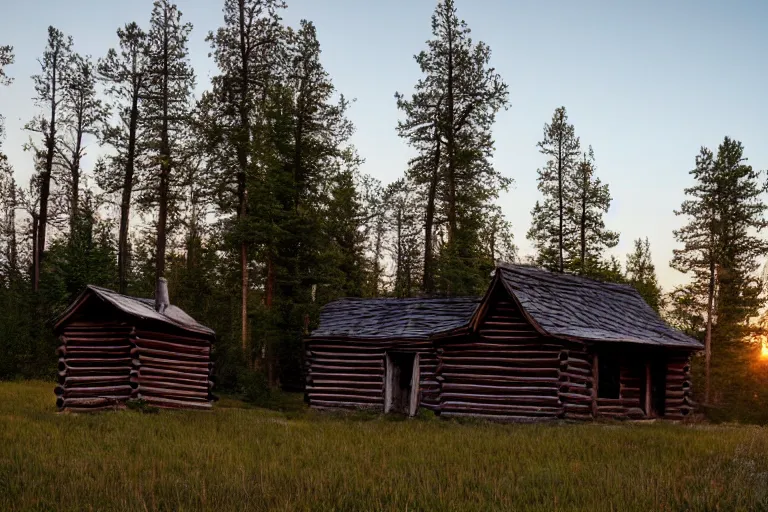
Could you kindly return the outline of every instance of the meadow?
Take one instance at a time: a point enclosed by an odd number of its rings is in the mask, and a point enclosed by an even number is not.
[[[755,426],[591,423],[587,424],[515,425],[447,421],[426,417],[409,420],[366,414],[326,414],[304,409],[299,397],[281,401],[284,411],[255,408],[233,399],[222,399],[212,412],[126,410],[89,415],[57,414],[54,404],[53,385],[46,382],[0,382],[0,510],[150,510],[356,510],[619,510],[768,510],[768,429]]]

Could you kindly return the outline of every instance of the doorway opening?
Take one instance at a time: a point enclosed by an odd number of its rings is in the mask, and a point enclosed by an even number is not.
[[[384,413],[392,412],[414,416],[418,407],[419,385],[419,354],[400,352],[387,352],[386,357],[385,388],[385,402]]]

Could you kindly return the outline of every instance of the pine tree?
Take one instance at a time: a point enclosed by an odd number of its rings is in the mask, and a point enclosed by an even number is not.
[[[421,258],[422,232],[420,211],[422,206],[418,193],[418,189],[411,181],[400,179],[388,185],[383,195],[383,202],[386,207],[385,218],[387,230],[390,234],[387,246],[394,266],[394,273],[393,292],[396,297],[412,297],[419,291],[419,279],[421,268]]]
[[[106,129],[102,135],[103,141],[115,148],[115,154],[109,157],[107,163],[100,168],[101,172],[97,174],[97,183],[108,192],[120,192],[120,211],[118,245],[118,291],[126,294],[128,285],[129,251],[129,232],[130,216],[137,164],[145,154],[147,142],[146,131],[142,129],[143,104],[142,100],[146,95],[147,79],[147,35],[136,23],[132,22],[117,30],[119,49],[110,49],[105,57],[98,62],[99,77],[106,87],[106,91],[117,113],[118,123]]]
[[[718,342],[725,358],[739,348],[747,328],[747,318],[756,315],[762,304],[759,286],[754,274],[758,267],[757,258],[768,250],[768,245],[754,233],[767,225],[763,216],[766,206],[761,197],[766,188],[760,173],[744,163],[742,144],[727,137],[720,146],[716,158],[708,148],[702,148],[696,160],[696,168],[691,172],[697,183],[684,191],[690,198],[685,200],[676,214],[688,216],[688,224],[673,233],[683,248],[675,250],[671,265],[679,271],[692,274],[694,288],[700,295],[700,301],[706,304],[705,359],[705,403],[710,403],[712,383],[711,373],[714,341]]]
[[[32,278],[33,290],[38,291],[40,280],[40,269],[46,245],[46,232],[49,221],[49,203],[54,161],[58,148],[60,122],[58,118],[63,97],[62,90],[72,67],[72,39],[51,25],[48,29],[48,41],[40,61],[41,73],[33,76],[36,94],[35,101],[42,111],[26,125],[25,129],[41,135],[43,139],[43,147],[38,148],[33,144],[29,146],[35,153],[35,158],[39,172],[37,179],[39,186],[39,209],[35,216],[33,261]]]
[[[532,211],[532,224],[527,236],[532,240],[537,251],[537,263],[545,268],[562,273],[568,265],[566,244],[569,230],[568,217],[569,200],[567,187],[573,180],[577,169],[580,150],[580,140],[576,137],[573,125],[569,124],[565,107],[560,107],[555,110],[551,123],[544,125],[544,138],[538,143],[539,151],[549,158],[545,167],[538,170],[538,188],[544,198],[536,203]]]
[[[7,86],[11,84],[13,80],[12,78],[8,76],[5,70],[6,66],[12,65],[14,61],[13,46],[0,46],[0,86]],[[4,118],[0,112],[0,148],[4,137]]]
[[[439,256],[440,284],[443,293],[456,294],[471,293],[478,284],[483,251],[480,246],[479,231],[482,225],[478,220],[509,183],[492,165],[493,142],[491,131],[497,113],[508,105],[508,88],[494,68],[490,67],[490,48],[482,42],[473,43],[467,24],[458,18],[454,0],[446,0],[439,3],[432,17],[432,39],[427,42],[427,49],[415,57],[424,76],[417,82],[414,93],[408,101],[403,94],[396,94],[398,105],[406,117],[398,123],[398,134],[420,153],[409,165],[409,173],[413,180],[426,188],[427,199],[425,216],[424,289],[431,294],[437,286],[435,260],[435,226],[444,222],[437,218],[438,211],[444,215],[445,241]]]
[[[617,246],[619,239],[619,234],[606,229],[603,218],[610,206],[611,198],[608,185],[602,183],[595,175],[595,162],[594,153],[590,145],[589,150],[578,164],[565,185],[566,209],[564,247],[566,251],[569,268],[581,275],[591,275],[599,266],[604,250]]]
[[[649,242],[648,238],[643,239],[639,238],[634,241],[634,251],[627,255],[626,264],[626,274],[629,284],[634,286],[649,306],[659,313],[663,307],[662,300],[662,292],[658,282],[654,265],[652,261]]]
[[[215,170],[213,180],[219,197],[219,209],[226,214],[234,211],[238,223],[237,236],[240,262],[241,320],[241,344],[243,353],[248,353],[248,314],[249,262],[248,249],[250,241],[245,234],[245,227],[248,223],[249,183],[255,183],[249,177],[256,172],[257,165],[252,156],[254,132],[260,123],[260,107],[263,103],[277,64],[282,28],[277,11],[286,6],[282,0],[224,0],[224,25],[215,32],[208,35],[220,73],[212,79],[213,91],[204,98],[203,105],[208,126],[206,138],[213,157],[211,163]]]
[[[147,206],[157,206],[156,279],[164,275],[169,222],[169,214],[173,214],[177,197],[177,158],[180,142],[188,128],[191,105],[191,96],[195,78],[189,63],[187,44],[192,25],[182,22],[182,14],[175,5],[168,0],[156,0],[150,20],[150,28],[147,35],[147,86],[145,106],[145,118],[148,134],[155,143],[150,146],[150,156],[143,180],[143,203]]]
[[[78,221],[82,174],[82,160],[86,153],[87,136],[96,136],[101,130],[108,116],[108,111],[97,94],[94,66],[90,57],[73,54],[70,71],[63,82],[61,112],[60,120],[62,128],[59,138],[55,163],[61,170],[66,190],[70,232],[75,232]]]

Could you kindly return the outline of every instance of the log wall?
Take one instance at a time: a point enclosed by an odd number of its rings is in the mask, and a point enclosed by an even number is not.
[[[585,346],[541,336],[523,315],[517,305],[501,290],[497,290],[492,297],[490,306],[476,334],[468,338],[448,339],[439,344],[437,378],[440,385],[440,414],[447,417],[474,416],[513,421],[536,421],[548,419],[589,416],[591,399],[591,368]]]
[[[419,387],[420,407],[435,410],[438,404],[438,387],[435,377],[437,358],[432,342],[428,340],[370,340],[327,338],[309,338],[305,340],[306,358],[306,392],[311,407],[318,408],[356,408],[383,411],[384,401],[385,355],[387,351],[420,353],[420,383]]]
[[[213,384],[210,379],[213,365],[210,360],[211,350],[210,338],[186,332],[158,332],[150,327],[137,329],[131,339],[132,345],[131,351],[132,365],[130,376],[130,384],[136,391],[137,397],[157,407],[174,408],[209,409],[214,398],[211,393]]]
[[[130,338],[134,328],[124,323],[112,321],[91,322],[80,320],[69,323],[63,330],[59,337],[60,343],[58,350],[58,385],[55,389],[57,408],[81,412],[115,408],[136,394],[130,385],[131,359],[131,345]]]
[[[668,359],[667,369],[666,392],[666,406],[665,417],[671,419],[680,420],[692,415],[694,404],[692,398],[692,386],[690,369],[690,355],[686,353],[682,354],[671,354]]]

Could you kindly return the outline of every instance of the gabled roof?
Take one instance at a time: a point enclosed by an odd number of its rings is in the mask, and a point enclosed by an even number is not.
[[[553,273],[529,266],[503,264],[496,269],[496,276],[510,295],[516,299],[526,315],[540,332],[551,336],[603,342],[628,342],[698,350],[704,348],[700,342],[667,325],[632,286],[600,282],[577,276]]]
[[[165,309],[164,313],[160,313],[155,310],[154,300],[134,297],[123,295],[108,289],[88,284],[85,291],[54,321],[56,330],[92,296],[104,301],[127,315],[144,320],[152,320],[168,324],[189,331],[215,336],[214,330],[200,324],[178,307],[170,305]]]
[[[371,339],[427,339],[433,334],[467,325],[481,299],[477,296],[463,298],[408,298],[404,299],[386,298],[367,299],[345,298],[330,303],[321,309],[319,327],[312,332],[311,337],[345,337]]]

